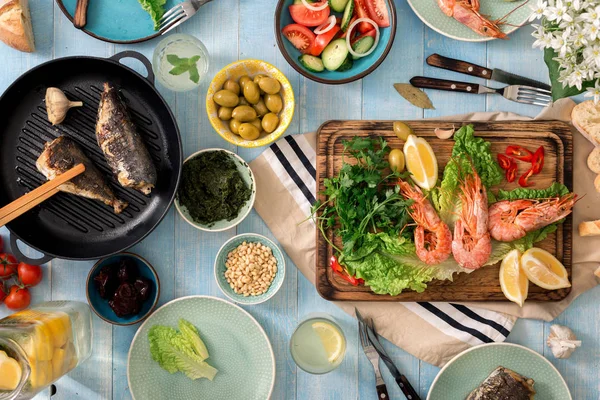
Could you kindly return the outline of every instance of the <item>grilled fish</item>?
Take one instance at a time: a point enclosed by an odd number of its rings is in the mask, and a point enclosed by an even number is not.
[[[96,128],[96,136],[98,144],[103,152],[108,163],[121,186],[134,189],[149,195],[157,180],[157,173],[148,151],[130,118],[126,106],[123,102],[117,89],[108,83],[104,83],[104,90],[101,96],[98,112]]]
[[[493,371],[481,384],[481,385],[470,393],[466,400],[533,400],[536,392],[533,388],[534,380],[523,376],[509,369],[500,366]]]
[[[108,185],[100,171],[96,168],[92,162],[83,152],[79,145],[71,139],[65,136],[61,136],[56,139],[45,144],[45,148],[39,157],[36,162],[37,169],[50,180],[63,173],[81,162],[86,167],[84,172],[58,187],[59,190],[65,192],[92,199],[98,200],[114,208],[114,212],[118,214],[126,208],[128,203],[117,199],[113,191]]]

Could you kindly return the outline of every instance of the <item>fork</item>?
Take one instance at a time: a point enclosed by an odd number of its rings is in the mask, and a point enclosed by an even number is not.
[[[211,1],[212,0],[187,0],[176,5],[164,13],[159,22],[159,33],[163,35],[189,19],[196,13],[201,6]]]
[[[383,400],[389,399],[389,397],[385,383],[382,378],[379,367],[380,356],[377,352],[374,347],[371,343],[368,337],[367,329],[366,325],[359,321],[358,320],[360,340],[363,350],[369,360],[373,366],[376,378],[376,387],[378,399]]]
[[[531,104],[545,107],[552,103],[551,91],[544,89],[529,86],[519,85],[512,85],[497,89],[473,83],[461,82],[418,76],[411,78],[410,83],[415,87],[478,94],[499,94],[509,100],[526,104]]]

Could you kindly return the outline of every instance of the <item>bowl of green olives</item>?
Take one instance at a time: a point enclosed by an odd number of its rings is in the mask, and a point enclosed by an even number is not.
[[[234,145],[249,148],[265,146],[281,137],[290,124],[294,114],[295,104],[293,89],[287,78],[274,66],[263,61],[250,59],[238,61],[228,65],[216,74],[211,82],[207,93],[206,104],[207,113],[212,126],[220,136]]]

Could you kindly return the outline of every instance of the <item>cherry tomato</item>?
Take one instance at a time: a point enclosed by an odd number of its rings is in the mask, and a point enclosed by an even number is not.
[[[291,18],[298,24],[300,24],[306,27],[315,27],[320,25],[326,22],[330,14],[330,8],[328,7],[322,10],[318,11],[314,11],[309,9],[302,4],[294,4],[289,6],[289,10]],[[314,3],[314,6],[318,6],[322,3]]]
[[[324,49],[331,41],[336,34],[340,31],[340,27],[336,25],[328,31],[322,34],[317,35],[313,44],[310,49],[310,53],[314,56],[320,56]]]
[[[297,24],[290,24],[282,29],[282,34],[290,41],[292,45],[302,53],[305,54],[309,53],[310,49],[315,41],[315,36],[313,32],[304,26]]]
[[[390,20],[386,2],[385,0],[362,0],[365,1],[367,10],[370,17],[378,26],[382,28],[390,26]]]
[[[35,286],[41,282],[43,275],[41,267],[36,265],[30,265],[23,262],[19,262],[17,269],[19,281],[26,286]]]
[[[0,253],[0,279],[4,279],[13,275],[16,271],[18,263],[16,259],[13,255],[6,253]]]
[[[543,169],[544,161],[544,147],[540,146],[536,151],[533,156],[532,165],[533,174],[538,174]]]
[[[21,288],[17,285],[13,285],[10,289],[8,296],[4,300],[4,302],[9,309],[14,310],[19,310],[25,308],[29,306],[31,301],[31,296],[29,290],[26,288]]]
[[[533,159],[533,153],[529,150],[523,147],[511,145],[506,148],[506,152],[505,152],[507,155],[522,161],[531,162]]]
[[[518,183],[521,187],[527,187],[532,186],[535,184],[533,183],[529,183],[528,180],[533,174],[533,167],[530,169],[519,178]]]
[[[4,251],[3,250],[3,239],[1,235],[0,237],[0,252]]]
[[[497,156],[499,164],[500,167],[504,170],[508,170],[514,162],[512,159],[505,155],[499,153]]]
[[[514,182],[515,181],[518,168],[518,167],[517,163],[513,161],[510,166],[506,171],[506,180],[510,183]]]
[[[355,0],[355,5],[354,10],[358,18],[367,18],[371,19],[367,7],[365,3],[366,0]],[[362,22],[358,24],[357,28],[360,33],[365,33],[372,29],[373,29],[373,25],[372,25],[367,22]]]

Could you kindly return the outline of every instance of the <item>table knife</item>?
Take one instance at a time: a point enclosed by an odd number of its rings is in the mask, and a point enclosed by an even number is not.
[[[522,85],[535,87],[547,90],[551,90],[551,86],[547,84],[531,79],[503,71],[499,69],[490,69],[468,62],[445,57],[438,54],[433,54],[426,58],[427,64],[432,66],[449,70],[473,76],[496,81],[505,83],[511,85]]]
[[[355,307],[355,312],[358,319],[360,321],[366,326],[369,339],[377,352],[388,369],[405,396],[409,400],[421,400],[418,394],[407,379],[405,375],[401,374],[397,368],[393,363],[391,359],[380,342],[377,335],[372,326],[365,321],[357,309]]]

